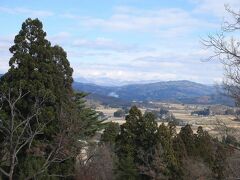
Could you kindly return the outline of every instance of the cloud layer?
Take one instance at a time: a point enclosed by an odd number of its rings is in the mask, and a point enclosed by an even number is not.
[[[208,33],[215,32],[219,30],[225,14],[224,7],[224,3],[234,7],[240,7],[240,0],[229,0],[223,1],[213,0],[209,1],[205,0],[181,0],[188,6],[176,5],[169,3],[168,6],[161,6],[160,2],[157,7],[153,6],[142,7],[137,4],[133,5],[123,4],[113,5],[101,15],[96,13],[80,13],[85,8],[95,8],[91,6],[85,7],[78,6],[77,11],[74,5],[68,4],[68,8],[56,4],[57,8],[53,10],[37,9],[31,3],[26,7],[13,7],[10,5],[0,6],[0,14],[11,17],[25,16],[38,17],[44,17],[44,26],[48,34],[47,38],[54,44],[59,44],[67,51],[69,60],[74,69],[74,78],[85,78],[97,83],[112,82],[123,82],[175,80],[186,79],[209,84],[220,80],[223,72],[221,65],[217,62],[203,62],[211,53],[206,51],[199,42],[202,37],[206,37]],[[0,51],[2,55],[0,59],[0,72],[6,72],[10,55],[8,49],[13,41],[12,32],[2,32],[6,35],[0,38]],[[9,22],[9,28],[14,27],[13,22]],[[20,30],[15,28],[14,32]]]

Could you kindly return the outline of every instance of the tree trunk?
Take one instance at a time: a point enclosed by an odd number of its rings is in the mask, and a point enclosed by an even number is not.
[[[9,180],[12,180],[13,178],[14,169],[15,165],[14,166],[15,162],[15,156],[13,156],[11,162],[10,170],[9,175]]]

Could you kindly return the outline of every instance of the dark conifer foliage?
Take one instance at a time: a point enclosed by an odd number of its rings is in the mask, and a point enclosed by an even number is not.
[[[101,137],[101,141],[105,143],[109,143],[111,145],[115,145],[116,138],[118,135],[120,131],[120,127],[118,123],[114,123],[112,122],[108,124],[105,129]]]
[[[120,179],[182,179],[194,179],[198,178],[209,179],[222,179],[226,176],[227,164],[226,159],[229,148],[222,143],[214,139],[200,126],[195,134],[189,124],[181,128],[181,131],[177,134],[174,124],[169,123],[168,126],[162,123],[158,128],[154,114],[150,113],[143,115],[139,109],[135,106],[130,109],[129,113],[126,117],[126,123],[120,126],[120,132],[115,141],[115,152],[118,158],[116,165],[116,177]],[[111,130],[108,134],[111,135]]]
[[[1,176],[11,179],[43,179],[74,178],[75,159],[81,148],[80,139],[86,140],[90,137],[94,135],[96,131],[100,129],[101,123],[96,112],[91,109],[85,107],[83,99],[85,95],[76,95],[72,88],[72,84],[73,80],[72,75],[73,71],[67,58],[67,55],[63,48],[57,45],[53,46],[46,38],[46,33],[43,29],[43,24],[37,19],[32,19],[28,18],[22,25],[21,29],[14,39],[14,44],[10,49],[12,56],[9,62],[10,68],[6,74],[2,76],[0,80],[1,99],[0,118],[1,122],[0,127],[0,139],[1,147],[0,152],[2,155],[0,161]]]
[[[158,128],[154,114],[150,113],[143,115],[138,108],[134,106],[130,109],[129,114],[126,118],[126,124],[121,125],[121,129],[120,133],[117,137],[116,142],[116,153],[119,159],[118,167],[119,171],[117,171],[119,178],[134,179],[160,179],[166,176],[171,176],[171,171],[176,171],[177,162],[174,156],[174,152],[172,146],[172,137],[170,128],[163,124]],[[123,169],[122,167],[127,164],[130,169]]]

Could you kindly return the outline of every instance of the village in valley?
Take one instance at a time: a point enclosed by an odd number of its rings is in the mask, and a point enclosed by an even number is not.
[[[163,124],[161,123],[167,124],[172,121],[175,125],[178,133],[181,129],[181,128],[188,124],[192,126],[192,128],[195,133],[200,125],[205,130],[209,132],[212,136],[217,137],[221,137],[229,135],[231,136],[240,137],[239,128],[240,130],[240,121],[238,120],[238,116],[240,112],[239,108],[222,105],[211,105],[191,104],[171,103],[163,102],[151,101],[147,103],[137,102],[133,102],[133,105],[136,104],[144,115],[145,112],[152,112],[156,117],[158,125]],[[120,124],[125,123],[125,118],[128,113],[129,107],[112,107],[108,105],[101,105],[101,103],[95,103],[94,107],[96,110],[106,122],[114,122]]]

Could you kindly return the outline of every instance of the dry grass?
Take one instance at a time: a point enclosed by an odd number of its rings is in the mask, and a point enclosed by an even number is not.
[[[160,107],[164,107],[168,109],[176,118],[181,120],[187,123],[192,125],[192,129],[196,133],[198,126],[201,126],[211,134],[214,136],[218,136],[219,132],[218,131],[219,122],[223,123],[225,125],[229,128],[235,129],[238,130],[240,129],[240,122],[236,121],[235,122],[235,117],[230,115],[216,115],[204,117],[200,116],[192,116],[190,112],[204,108],[207,106],[199,105],[188,105],[169,103],[153,102]],[[95,110],[103,112],[107,118],[106,122],[115,122],[121,124],[125,123],[125,119],[123,118],[118,118],[113,116],[114,112],[118,110],[118,108],[107,108],[103,106],[100,106]],[[176,130],[179,132],[181,128],[181,126],[177,126]],[[144,113],[146,110],[146,108],[141,108],[140,110]],[[154,108],[156,109],[151,109],[154,110],[159,110],[159,108]],[[159,126],[162,122],[158,122]]]

